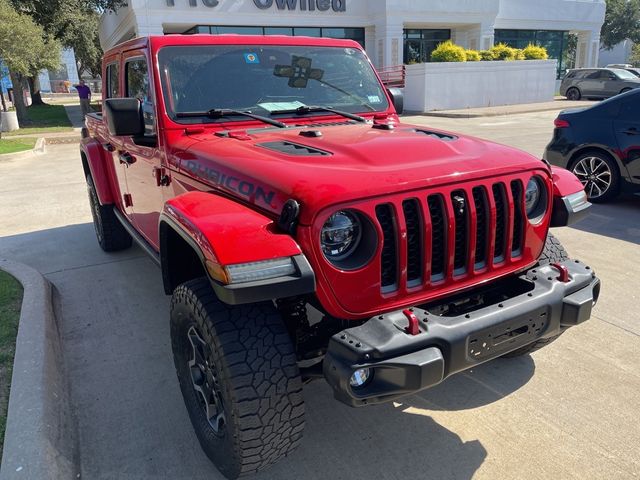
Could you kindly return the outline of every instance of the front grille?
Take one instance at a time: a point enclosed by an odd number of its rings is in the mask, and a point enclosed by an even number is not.
[[[443,199],[440,194],[428,196],[428,202],[432,235],[431,240],[431,276],[432,280],[438,280],[443,278],[445,269],[446,233],[447,233],[446,216]]]
[[[506,241],[506,230],[507,216],[506,209],[508,208],[507,203],[504,185],[500,183],[501,184],[494,184],[492,188],[496,211],[496,225],[495,236],[494,261],[499,262],[503,260],[505,251]]]
[[[522,252],[522,244],[525,212],[524,214],[523,188],[522,183],[518,180],[513,180],[511,183],[511,188],[514,205],[514,222],[512,242],[512,256],[520,256]]]
[[[421,218],[420,205],[418,199],[403,200],[403,210],[407,227],[407,253],[409,260],[407,268],[407,279],[409,286],[419,283],[422,277],[423,254],[422,247],[423,242],[422,237],[423,223]]]
[[[384,204],[376,206],[376,215],[383,232],[383,246],[381,256],[381,284],[383,291],[388,290],[392,290],[396,287],[397,269],[397,255],[395,222],[392,209],[389,204]]]
[[[438,284],[443,280],[461,278],[490,269],[495,269],[522,256],[525,240],[524,190],[521,179],[478,186],[469,186],[448,190],[446,194],[436,193],[412,196],[403,200],[380,204],[375,207],[376,216],[383,234],[380,267],[381,288],[383,293],[395,292],[403,285],[409,288]],[[402,216],[394,213],[401,211]]]
[[[472,189],[474,201],[474,205],[476,212],[476,245],[474,257],[475,257],[475,268],[481,268],[486,265],[486,258],[489,230],[489,214],[486,193],[484,187],[476,187]]]

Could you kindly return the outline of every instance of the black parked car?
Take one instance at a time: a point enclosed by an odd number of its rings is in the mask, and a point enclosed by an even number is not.
[[[623,188],[629,190],[640,190],[640,90],[633,90],[586,108],[569,109],[561,112],[554,122],[555,128],[553,138],[546,149],[544,157],[549,163],[571,170],[582,182],[590,201],[603,202],[615,198]]]

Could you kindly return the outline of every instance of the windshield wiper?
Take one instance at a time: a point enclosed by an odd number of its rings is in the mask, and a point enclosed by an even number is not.
[[[287,124],[263,116],[254,114],[249,112],[230,109],[211,109],[211,110],[200,112],[177,112],[175,117],[182,118],[204,117],[213,118],[220,118],[228,116],[244,116],[281,128],[287,128]]]
[[[304,115],[309,113],[320,112],[328,112],[336,114],[362,123],[366,123],[367,121],[365,118],[348,112],[346,112],[329,107],[315,106],[301,106],[295,109],[285,110],[276,110],[271,112],[271,114],[289,114],[294,113],[300,115]]]

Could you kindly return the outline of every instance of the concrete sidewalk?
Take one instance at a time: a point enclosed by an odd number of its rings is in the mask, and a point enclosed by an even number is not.
[[[450,110],[432,111],[420,114],[415,112],[405,112],[405,116],[419,115],[435,117],[456,118],[466,118],[489,117],[510,115],[561,110],[569,108],[582,107],[594,105],[597,102],[591,101],[569,101],[561,97],[549,102],[500,106],[492,107],[470,108],[464,109]]]

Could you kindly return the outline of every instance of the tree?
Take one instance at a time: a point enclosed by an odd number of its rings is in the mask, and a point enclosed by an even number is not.
[[[601,32],[601,44],[609,50],[622,41],[629,39],[636,43],[640,43],[640,0],[606,0],[606,11],[605,20]]]
[[[631,54],[629,59],[629,63],[630,63],[637,67],[640,67],[640,42],[639,44],[635,44],[633,45]]]
[[[126,4],[126,0],[10,0],[21,13],[28,14],[38,25],[42,26],[47,34],[51,35],[65,47],[73,49],[76,56],[77,68],[80,75],[86,69],[95,76],[100,74],[99,65],[102,53],[98,38],[99,13],[108,10],[114,10]],[[34,103],[42,103],[36,74],[29,79]]]
[[[49,35],[28,16],[17,12],[6,0],[0,0],[0,56],[9,70],[11,79],[14,89],[14,100],[19,123],[28,122],[28,116],[22,93],[26,77],[37,76],[39,71],[46,69],[57,69],[60,64],[60,44]]]

